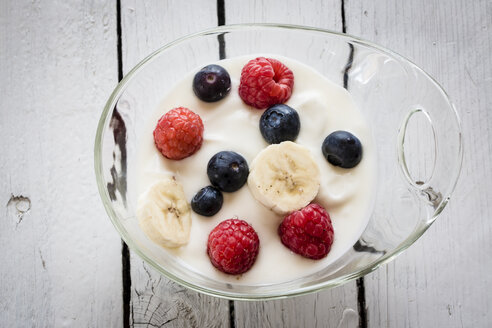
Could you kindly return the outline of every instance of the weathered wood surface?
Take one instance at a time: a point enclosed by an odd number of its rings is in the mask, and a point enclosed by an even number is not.
[[[310,295],[284,300],[257,302],[235,302],[235,321],[236,327],[340,327],[354,327],[358,325],[357,291],[355,281],[340,287]],[[255,23],[279,23],[314,26],[332,30],[342,32],[342,13],[340,0],[320,1],[283,1],[281,5],[276,1],[226,1],[225,6],[226,23],[231,24],[257,22]]]
[[[132,253],[130,262],[131,282],[130,325],[137,327],[155,326],[178,327],[214,327],[229,326],[229,301],[204,295],[187,289],[165,278],[135,255]],[[211,0],[203,1],[143,1],[121,0],[121,18],[122,64],[124,74],[150,53],[165,44],[187,34],[217,25],[217,18],[216,1]]]
[[[121,295],[121,242],[105,213],[96,188],[93,165],[93,149],[96,125],[104,103],[117,82],[116,32],[116,7],[109,2],[79,1],[0,1],[0,205],[2,209],[0,213],[0,327],[120,327],[122,320]]]
[[[0,326],[69,326],[120,327],[126,315],[131,326],[290,327],[356,327],[359,323],[357,286],[354,282],[331,290],[286,300],[248,303],[224,301],[192,292],[167,280],[133,254],[130,259],[130,312],[123,314],[121,244],[100,203],[94,179],[92,160],[93,139],[99,114],[118,77],[118,65],[125,72],[156,48],[180,36],[218,25],[217,1],[152,1],[120,0],[121,35],[117,33],[116,3],[79,0],[74,2],[0,1],[0,138],[0,206],[6,206],[1,216],[0,245],[2,250],[0,274]],[[492,102],[492,4],[491,0],[469,1],[377,1],[333,0],[241,1],[225,0],[225,23],[266,22],[301,24],[347,32],[381,44],[411,59],[437,79],[449,93],[462,117],[465,152],[462,176],[450,205],[424,236],[400,257],[365,278],[368,327],[487,327],[492,318],[488,311],[492,306],[491,205],[492,116],[488,108]],[[118,36],[121,40],[121,55],[118,59]],[[234,315],[230,316],[230,305],[234,305]]]
[[[492,181],[492,113],[489,108],[492,101],[492,1],[429,1],[419,0],[415,1],[346,1],[347,32],[371,40],[389,48],[409,58],[438,80],[451,97],[461,115],[465,149],[461,178],[449,206],[419,241],[393,262],[366,277],[366,302],[368,306],[369,327],[490,327],[492,300],[492,257],[489,250],[492,246],[492,223],[491,219]]]

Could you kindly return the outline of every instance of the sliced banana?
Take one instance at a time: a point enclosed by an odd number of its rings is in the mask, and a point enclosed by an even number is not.
[[[163,247],[173,248],[182,246],[188,243],[191,229],[191,210],[184,193],[183,188],[174,178],[169,177],[160,180],[152,185],[138,200],[137,215],[140,227],[151,240]]]
[[[308,149],[290,141],[286,141],[279,144],[270,145],[259,153],[250,165],[250,171],[248,179],[248,186],[253,196],[261,203],[268,208],[279,214],[286,214],[302,208],[309,204],[316,196],[318,192],[320,183],[320,172],[318,166]]]

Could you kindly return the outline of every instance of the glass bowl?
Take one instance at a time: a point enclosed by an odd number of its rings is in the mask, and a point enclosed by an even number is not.
[[[95,144],[95,168],[98,188],[108,215],[123,239],[132,250],[166,277],[194,290],[219,297],[242,300],[271,299],[303,294],[339,285],[362,276],[391,260],[412,244],[428,229],[445,207],[457,182],[462,163],[462,139],[458,115],[446,92],[424,71],[400,55],[366,41],[347,35],[318,29],[298,26],[250,24],[223,26],[187,36],[164,46],[146,58],[127,74],[114,90],[106,104],[97,128]],[[220,59],[258,53],[275,54],[295,59],[312,67],[332,81],[348,90],[372,128],[377,148],[378,167],[374,209],[365,230],[353,247],[340,258],[317,273],[287,282],[272,284],[245,285],[218,281],[189,269],[166,252],[155,247],[139,228],[135,215],[136,203],[136,152],[137,140],[146,127],[146,120],[177,81],[192,70]]]

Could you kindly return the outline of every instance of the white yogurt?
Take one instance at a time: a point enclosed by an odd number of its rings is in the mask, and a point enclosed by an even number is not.
[[[349,93],[343,88],[333,83],[311,68],[297,61],[288,58],[268,55],[281,61],[293,71],[295,81],[292,95],[286,104],[297,110],[301,121],[301,130],[296,142],[310,149],[320,169],[321,181],[319,193],[314,201],[325,207],[330,215],[335,233],[334,243],[328,256],[321,260],[310,260],[292,252],[281,243],[276,231],[283,218],[267,209],[253,198],[246,183],[238,192],[224,194],[223,208],[213,217],[204,217],[192,212],[192,225],[189,244],[177,249],[162,249],[163,252],[170,252],[182,260],[189,267],[206,276],[221,281],[256,285],[284,282],[317,272],[336,260],[352,247],[364,230],[371,213],[376,180],[376,153],[371,131],[363,116],[356,107]],[[223,100],[213,103],[206,103],[198,99],[192,91],[192,80],[196,72],[192,72],[172,89],[150,119],[148,128],[139,141],[137,171],[137,196],[141,195],[158,179],[164,176],[175,176],[182,185],[189,202],[198,190],[210,184],[206,172],[208,160],[219,151],[230,150],[240,153],[250,164],[258,152],[268,146],[259,129],[259,120],[263,111],[244,105],[238,94],[239,79],[242,67],[258,54],[224,60],[217,62],[229,72],[231,79],[231,91]],[[210,232],[218,223],[234,216],[247,221],[256,231],[260,240],[260,249],[257,260],[251,269],[240,276],[226,275],[212,266],[206,253],[207,238]],[[191,157],[178,161],[168,160],[154,147],[153,130],[159,118],[170,109],[181,106],[187,107],[199,115],[204,123],[204,139],[201,149]],[[321,145],[326,136],[335,130],[346,130],[358,137],[363,145],[363,160],[353,169],[337,168],[328,163],[321,153]]]

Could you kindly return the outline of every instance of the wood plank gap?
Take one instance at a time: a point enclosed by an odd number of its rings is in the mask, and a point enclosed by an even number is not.
[[[346,66],[345,66],[343,78],[343,84],[344,88],[348,90],[348,78],[349,80],[348,73],[352,66],[354,55],[354,48],[352,44],[350,42],[349,45],[350,50],[349,55]]]
[[[359,323],[359,328],[368,328],[367,313],[366,301],[365,292],[364,277],[363,277],[356,279],[357,291],[357,301],[358,305]]]
[[[343,85],[345,89],[348,89],[348,73],[352,66],[354,54],[354,48],[352,44],[349,44],[350,50],[349,57],[347,63],[345,67],[343,78]],[[341,0],[341,11],[342,29],[342,33],[346,33],[347,30],[345,12],[345,0]]]
[[[123,301],[123,328],[130,328],[130,313],[131,291],[131,284],[130,261],[130,256],[129,249],[126,243],[122,239],[122,269]]]
[[[341,0],[341,12],[342,28],[342,32],[345,33],[346,33],[346,26],[345,9],[345,0]]]
[[[359,321],[359,328],[367,328],[367,310],[366,305],[365,294],[364,277],[362,277],[357,279],[356,283],[357,289],[357,298]],[[352,66],[354,55],[354,48],[352,44],[349,44],[350,50],[349,57],[344,71],[343,80],[343,85],[345,89],[348,89],[348,73]],[[341,0],[341,10],[342,30],[343,34],[347,32],[347,25],[345,11],[345,0]]]
[[[122,52],[122,33],[121,12],[121,0],[117,0],[116,3],[116,12],[117,18],[116,16],[117,22],[116,26],[117,30],[117,51],[118,61],[117,59],[118,65],[118,81],[120,82],[123,78],[123,73]]]
[[[129,249],[126,243],[122,239],[122,248],[121,252],[122,260],[122,287],[123,309],[123,328],[130,328],[130,313],[131,291],[131,285],[130,256]],[[116,18],[117,22],[116,26],[117,32],[117,57],[118,81],[120,82],[123,78],[123,70],[122,47],[122,34],[121,11],[121,0],[116,0]]]
[[[217,10],[218,26],[226,25],[225,24],[225,5],[224,0],[217,0]],[[221,59],[225,59],[226,57],[225,48],[225,44],[224,33],[221,34],[217,36],[219,44],[219,58]]]
[[[230,328],[236,328],[235,315],[235,301],[233,300],[229,300],[229,316]]]
[[[217,0],[217,14],[218,26],[225,25],[225,5],[224,0]],[[235,305],[233,300],[229,300],[229,318],[230,328],[236,328],[235,317]],[[219,45],[219,59],[226,59],[224,33],[217,36]]]

